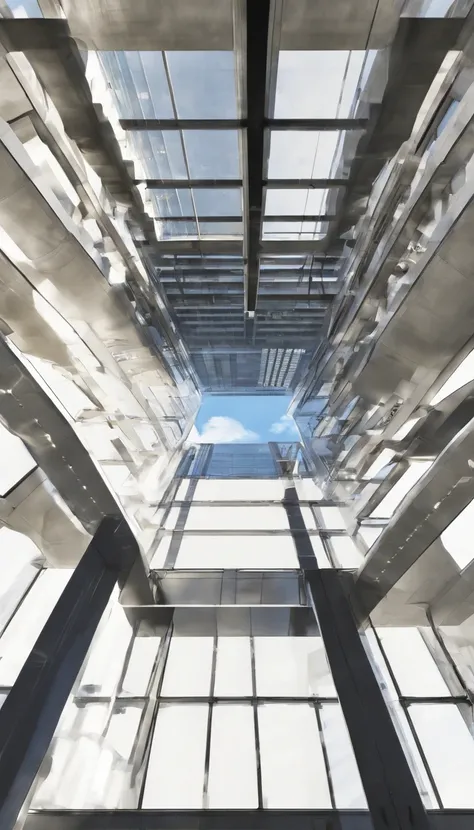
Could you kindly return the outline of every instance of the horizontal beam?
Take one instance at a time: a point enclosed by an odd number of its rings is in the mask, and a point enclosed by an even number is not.
[[[221,189],[236,188],[242,188],[242,179],[190,179],[186,180],[168,179],[139,179],[134,179],[134,184],[145,184],[147,188],[164,189],[184,189],[199,188],[212,189],[217,188]],[[323,178],[313,179],[309,178],[295,179],[285,178],[283,179],[266,179],[262,181],[262,186],[268,189],[292,189],[296,188],[303,189],[324,189],[336,187],[347,187],[349,180],[342,178]]]
[[[334,220],[337,216],[329,214],[296,215],[290,214],[266,216],[263,217],[263,221],[271,223],[286,222],[293,222],[297,223],[306,222],[320,222]],[[242,215],[213,216],[208,215],[204,216],[198,216],[197,219],[200,223],[206,222],[219,223],[235,223],[244,221]],[[159,216],[155,217],[155,221],[162,221],[184,223],[196,221],[196,216]]]
[[[125,130],[150,131],[157,130],[161,131],[172,130],[225,130],[246,129],[248,125],[247,120],[243,119],[120,119],[120,127]],[[321,118],[309,119],[263,119],[263,127],[272,130],[280,131],[285,130],[320,131],[343,131],[364,129],[368,123],[368,119],[360,118],[355,119]]]
[[[28,814],[24,830],[133,830],[180,830],[184,827],[201,828],[208,830],[239,830],[243,827],[260,830],[325,830],[329,827],[355,827],[359,830],[373,830],[373,824],[369,811],[351,810],[261,810],[174,810],[120,810],[43,810]],[[464,830],[474,821],[474,810],[436,810],[428,813],[434,819],[437,830]]]

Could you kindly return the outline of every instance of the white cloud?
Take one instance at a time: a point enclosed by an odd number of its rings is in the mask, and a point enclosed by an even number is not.
[[[292,416],[285,414],[277,421],[272,424],[270,428],[270,433],[277,435],[281,435],[285,433],[291,433],[286,438],[293,438],[297,440],[299,437],[297,429]]]
[[[194,426],[191,432],[188,440],[193,443],[219,443],[250,442],[259,440],[259,436],[256,432],[246,429],[240,421],[229,417],[221,416],[212,416],[204,425],[200,434]]]

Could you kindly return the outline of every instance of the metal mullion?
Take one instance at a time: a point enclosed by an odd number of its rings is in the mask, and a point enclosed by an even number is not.
[[[313,706],[318,726],[320,743],[323,755],[331,801],[331,807],[336,810],[336,805],[334,789],[328,754],[325,739],[320,713],[320,703],[316,700]]]
[[[408,706],[403,700],[400,687],[393,671],[375,627],[370,619],[370,627],[375,637],[379,649],[386,666],[397,695],[398,701],[402,709],[414,741],[419,753],[426,772],[436,798],[437,798],[439,807],[443,808],[443,803],[426,757],[412,720],[408,713]],[[403,744],[401,739],[399,739],[401,744],[403,749]]]
[[[261,759],[258,714],[258,703],[256,683],[256,668],[255,655],[254,636],[250,635],[249,640],[250,644],[251,664],[252,686],[252,704],[254,720],[255,742],[257,774],[258,808],[263,810],[263,791],[262,778]]]
[[[169,89],[170,96],[174,117],[178,120],[178,115],[175,97],[167,59],[165,51],[162,51],[161,54],[165,73]],[[184,161],[188,180],[191,180],[191,176],[184,139],[183,129],[179,129],[181,147],[182,147]],[[191,200],[194,211],[198,237],[200,240],[200,231],[194,196],[194,190],[193,187],[190,191]]]
[[[150,755],[152,743],[159,711],[160,701],[160,695],[168,658],[173,629],[173,623],[171,623],[165,636],[161,642],[156,663],[155,671],[158,672],[161,663],[161,673],[159,677],[156,690],[154,707],[152,704],[152,696],[149,697],[149,704],[152,708],[149,724],[147,724],[145,730],[145,717],[143,720],[143,730],[145,733],[145,740],[143,748],[143,755],[140,767],[136,774],[142,769],[143,771],[143,778],[140,787],[138,802],[138,809],[142,808],[144,792]]]
[[[208,796],[209,774],[211,743],[212,722],[213,708],[213,702],[215,687],[215,679],[217,658],[218,642],[218,637],[215,633],[214,638],[213,652],[211,668],[210,689],[210,700],[208,706],[208,715],[207,728],[203,786],[203,808],[208,808]]]
[[[136,634],[140,623],[138,621],[132,629],[132,633],[129,644],[128,644],[124,660],[114,691],[108,698],[109,704],[109,708],[102,735],[105,738],[106,733],[110,725],[116,701],[128,668],[128,664],[133,650]]]

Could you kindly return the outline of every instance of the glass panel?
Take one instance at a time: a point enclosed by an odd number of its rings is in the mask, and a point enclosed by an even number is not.
[[[164,522],[164,528],[168,530],[173,530],[176,526],[179,517],[180,509],[181,508],[173,506],[170,510]]]
[[[185,130],[183,133],[191,178],[200,179],[238,179],[240,175],[240,168],[237,130]]]
[[[320,709],[324,740],[326,748],[336,807],[340,809],[367,809],[367,804],[358,769],[344,718],[340,706],[336,704],[323,704]]]
[[[152,119],[157,118],[174,118],[170,94],[161,52],[145,51],[116,51],[114,52],[100,52],[99,57],[105,72],[108,84],[113,91],[117,113],[120,118]]]
[[[311,536],[310,539],[313,550],[316,556],[317,561],[319,568],[328,568],[332,566],[322,542],[321,538],[318,536]]]
[[[281,506],[265,506],[199,507],[194,506],[190,508],[186,524],[186,530],[261,530],[289,530],[289,524],[285,509]]]
[[[377,632],[391,668],[399,685],[401,694],[407,696],[450,696],[450,692],[419,632],[416,628],[382,628],[377,628]]]
[[[0,496],[5,497],[8,492],[23,478],[36,467],[36,463],[24,444],[21,439],[11,433],[0,423],[0,451],[2,459],[2,464],[0,470]]]
[[[165,564],[167,555],[168,554],[172,539],[172,536],[164,536],[158,544],[157,548],[152,558],[150,565],[150,569],[156,569],[163,568]]]
[[[344,51],[279,51],[275,109],[275,118],[346,118],[350,116],[365,55],[363,51],[352,52]]]
[[[41,631],[73,572],[71,569],[46,569],[38,577],[5,630],[0,640],[0,686],[10,687],[15,682]]]
[[[282,809],[307,809],[330,808],[331,802],[318,725],[314,708],[306,704],[266,704],[258,707],[259,732],[262,772],[263,806],[267,808]]]
[[[188,179],[179,131],[138,131],[130,130],[127,134],[133,151],[140,163],[136,165],[135,173],[137,178],[172,179]]]
[[[313,512],[309,506],[301,506],[300,508],[301,512],[306,528],[310,530],[316,530],[317,526],[315,518]]]
[[[201,222],[199,224],[200,236],[241,236],[243,233],[243,222]]]
[[[144,809],[201,809],[203,805],[203,788],[208,712],[208,706],[201,704],[171,704],[161,703],[159,709],[151,749],[142,805]]]
[[[268,179],[277,178],[326,178],[330,177],[334,158],[339,138],[344,136],[340,131],[315,132],[311,131],[289,131],[271,131]]]
[[[252,696],[252,680],[250,646],[250,640],[246,637],[218,637],[218,643],[214,692],[216,697],[233,696]]]
[[[419,461],[415,462],[411,462],[409,468],[393,486],[388,493],[374,510],[371,515],[372,517],[383,518],[390,518],[396,509],[408,493],[432,465],[433,461]]]
[[[155,232],[158,240],[175,239],[191,237],[197,237],[198,233],[197,222],[179,222],[159,220],[155,222]]]
[[[193,194],[198,216],[242,216],[242,192],[241,188],[234,188],[197,188],[193,189]]]
[[[54,739],[39,774],[39,784],[31,805],[36,809],[93,809],[127,807],[137,807],[139,794],[131,783],[132,766],[129,762],[144,706],[141,702],[115,708],[108,726],[109,703],[90,703],[84,706],[71,701],[65,709]]]
[[[266,193],[265,204],[265,216],[298,215],[321,215],[326,213],[326,204],[328,193],[327,189],[299,189],[293,188],[291,189],[268,189]]]
[[[40,18],[44,16],[41,11],[37,0],[7,0],[7,6],[12,12],[14,18]]]
[[[310,479],[301,479],[294,482],[297,493],[299,499],[304,500],[317,500],[323,498],[322,490]]]
[[[0,527],[0,571],[2,578],[0,585],[0,633],[20,600],[33,580],[37,576],[43,562],[43,558],[37,546],[29,537],[5,527]]]
[[[474,808],[474,790],[472,786],[474,771],[474,744],[472,736],[456,705],[436,704],[417,704],[409,706],[409,711],[445,808]]]
[[[291,536],[240,536],[236,535],[210,536],[194,536],[185,534],[181,543],[175,567],[185,569],[200,568],[219,569],[223,568],[232,569],[268,569],[273,570],[289,568],[293,569],[298,568],[298,560]]]
[[[93,640],[91,648],[86,659],[85,666],[80,681],[78,693],[82,695],[92,695],[113,696],[124,665],[126,654],[132,635],[132,628],[122,608],[115,599],[113,606],[109,606],[103,616],[98,630]]]
[[[441,541],[446,549],[452,557],[461,570],[468,566],[474,557],[474,553],[471,536],[470,536],[474,514],[474,499],[461,512],[441,534]]]
[[[151,198],[155,211],[155,217],[165,217],[194,216],[194,210],[191,195],[191,190],[187,188],[179,189],[150,189],[147,191]]]
[[[328,664],[322,638],[318,637],[254,637],[257,695],[264,697],[287,697],[337,696]]]
[[[198,481],[194,497],[198,501],[236,501],[281,500],[285,494],[282,480],[256,479],[249,479],[219,480],[203,479]]]
[[[210,692],[210,686],[213,652],[213,637],[173,637],[170,645],[161,692],[163,697],[208,696]]]
[[[382,532],[384,528],[382,527],[375,527],[364,525],[359,526],[359,534],[367,545],[368,549],[370,549]]]
[[[237,112],[234,55],[232,51],[209,51],[191,52],[170,51],[166,53],[177,110],[179,118],[188,119],[237,118]]]
[[[262,239],[321,239],[325,236],[326,228],[323,228],[321,222],[264,222],[262,226]]]
[[[161,638],[153,636],[136,636],[135,639],[120,693],[122,695],[139,696],[146,695],[153,667],[157,656]]]
[[[323,524],[326,529],[333,530],[346,529],[346,525],[341,510],[337,507],[320,507],[319,509]]]
[[[249,705],[218,704],[213,706],[209,772],[208,797],[210,808],[221,809],[258,808],[258,800],[255,736],[253,708]]]
[[[357,568],[362,564],[363,558],[352,538],[345,536],[331,536],[329,539],[331,549],[335,557],[337,565],[342,568]]]

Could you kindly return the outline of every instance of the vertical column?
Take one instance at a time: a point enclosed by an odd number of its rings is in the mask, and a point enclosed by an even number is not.
[[[360,637],[339,575],[336,571],[326,569],[306,571],[306,583],[325,646],[335,685],[350,736],[375,830],[428,830],[430,824],[408,764]]]
[[[39,636],[34,647],[0,711],[0,827],[4,830],[13,828],[49,745],[75,679],[85,658],[100,619],[117,581],[123,581],[139,555],[138,545],[126,523],[114,517],[106,517],[101,523]]]

